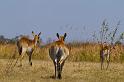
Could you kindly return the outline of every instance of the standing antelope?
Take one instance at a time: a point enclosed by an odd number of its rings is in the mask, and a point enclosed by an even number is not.
[[[107,66],[106,69],[108,69],[109,64],[110,60],[110,56],[111,48],[105,41],[102,45],[101,43],[100,57],[101,63],[101,71],[104,67],[103,63],[104,63],[106,57],[107,62]]]
[[[41,32],[37,35],[35,35],[35,34],[32,30],[32,34],[34,38],[33,40],[32,40],[27,37],[24,36],[20,38],[17,42],[18,51],[20,56],[19,58],[20,62],[20,65],[18,66],[22,66],[22,60],[26,52],[28,54],[29,58],[29,62],[32,67],[32,64],[31,57],[34,50],[38,42],[39,43],[40,42],[40,38]]]
[[[52,46],[50,47],[49,51],[49,55],[51,58],[54,64],[55,70],[55,78],[58,79],[56,78],[61,79],[62,78],[61,75],[63,66],[64,66],[65,61],[69,55],[69,49],[66,47],[65,42],[64,42],[67,35],[65,32],[64,36],[59,36],[58,32],[57,34],[58,40],[54,42]]]

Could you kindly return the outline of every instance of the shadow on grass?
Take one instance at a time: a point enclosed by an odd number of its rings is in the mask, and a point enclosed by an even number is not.
[[[51,76],[41,76],[42,79],[55,79],[55,76],[53,75]]]
[[[60,79],[56,79],[54,75],[50,76],[41,76],[42,79],[49,79],[58,80],[62,80]]]

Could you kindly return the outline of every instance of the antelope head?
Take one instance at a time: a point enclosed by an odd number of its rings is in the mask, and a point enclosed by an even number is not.
[[[58,39],[58,43],[59,42],[64,44],[65,39],[67,35],[65,32],[64,36],[59,36],[58,32],[56,35]]]
[[[36,46],[38,43],[40,43],[40,39],[41,31],[39,34],[35,34],[32,30],[32,34],[34,38],[34,42]]]

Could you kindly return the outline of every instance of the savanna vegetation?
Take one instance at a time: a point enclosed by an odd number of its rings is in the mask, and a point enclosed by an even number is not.
[[[100,32],[99,30],[97,34],[96,32],[91,36],[93,37],[93,41],[82,42],[74,41],[65,44],[68,46],[68,47],[70,51],[70,55],[68,59],[68,61],[73,61],[75,62],[84,61],[99,62],[100,46],[102,44],[105,42],[107,42],[110,46],[114,46],[113,50],[112,48],[111,58],[111,62],[118,62],[122,63],[124,60],[124,47],[123,43],[124,33],[118,33],[120,22],[117,23],[113,29],[111,29],[106,20],[104,20],[100,28]],[[15,58],[19,55],[18,54],[17,48],[16,41],[18,37],[17,35],[17,37],[12,39],[7,39],[3,37],[5,36],[1,36],[0,51],[0,56],[1,60],[3,57],[4,59],[11,58]],[[48,60],[49,60],[48,51],[50,45],[52,41],[48,41],[46,45],[42,45],[42,46],[36,48],[33,53],[33,59]],[[119,36],[116,35],[119,34]]]
[[[99,58],[100,51],[99,53],[100,48],[99,44],[95,43],[88,43],[90,42],[84,43],[77,43],[73,42],[75,43],[69,43],[68,46],[70,49],[70,56],[68,57],[68,61],[70,61],[79,62],[84,61],[99,62],[100,60],[100,56]],[[17,58],[18,56],[17,48],[15,44],[1,44],[0,47],[0,58],[3,59],[13,58]],[[124,62],[124,46],[119,44],[117,44],[116,46],[115,44],[115,49],[112,50],[111,58],[111,62],[120,62],[120,63]],[[44,60],[49,60],[48,49],[48,45],[46,46],[40,47],[42,48],[37,47],[32,56],[34,60],[35,59]]]
[[[61,80],[59,80],[61,82],[71,82],[69,81],[76,82],[123,82],[124,80],[124,63],[123,65],[124,59],[124,47],[123,43],[124,33],[119,33],[119,36],[116,35],[118,32],[120,22],[118,22],[115,26],[113,30],[111,29],[106,21],[103,21],[99,32],[93,34],[93,41],[81,42],[76,41],[67,43],[66,44],[68,47],[70,51],[70,54],[66,62],[67,62],[64,67],[63,75],[63,79]],[[48,54],[48,50],[50,45],[50,43],[41,46],[36,48],[33,53],[32,57],[33,61],[33,66],[31,67],[26,64],[27,60],[28,62],[28,57],[29,56],[25,55],[25,60],[23,60],[24,66],[20,68],[16,66],[14,67],[9,66],[17,59],[19,55],[17,49],[16,43],[16,39],[13,39],[8,41],[5,40],[0,42],[0,65],[1,69],[0,74],[0,81],[4,82],[8,81],[13,82],[18,82],[22,81],[27,82],[42,82],[40,81],[47,82],[51,82],[56,81],[58,82],[58,80],[57,80],[52,79],[52,78],[54,71],[54,67],[50,58]],[[112,52],[110,56],[110,62],[111,62],[110,66],[108,70],[100,70],[100,45],[104,43],[102,42],[106,42],[110,45],[108,46],[114,46],[111,51]]]

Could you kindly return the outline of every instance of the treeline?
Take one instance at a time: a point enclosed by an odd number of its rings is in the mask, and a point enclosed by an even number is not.
[[[4,35],[0,35],[0,44],[13,44],[17,41],[18,37],[17,35],[16,37],[11,39],[7,38],[4,37]]]
[[[102,43],[106,42],[112,45],[117,44],[124,44],[124,32],[120,33],[119,30],[120,25],[120,21],[116,22],[118,23],[113,26],[112,24],[112,26],[110,25],[109,24],[107,20],[104,20],[99,28],[99,30],[94,31],[92,35],[91,34],[92,39],[91,37],[90,41],[86,41],[86,43],[93,43],[104,44]],[[19,36],[15,36],[14,38],[8,39],[10,38],[5,38],[4,35],[0,35],[0,45],[1,43],[4,44],[10,44],[8,43],[12,44],[16,43],[17,40]],[[74,46],[78,46],[82,43],[85,43],[83,41],[79,42],[78,43],[78,39],[77,41],[72,41],[67,44],[69,44]],[[45,42],[43,42],[42,37],[41,39],[42,44],[43,43],[49,44],[55,41],[50,37],[49,36]],[[20,35],[20,37],[23,36],[25,35]],[[30,36],[25,36],[28,37]]]

